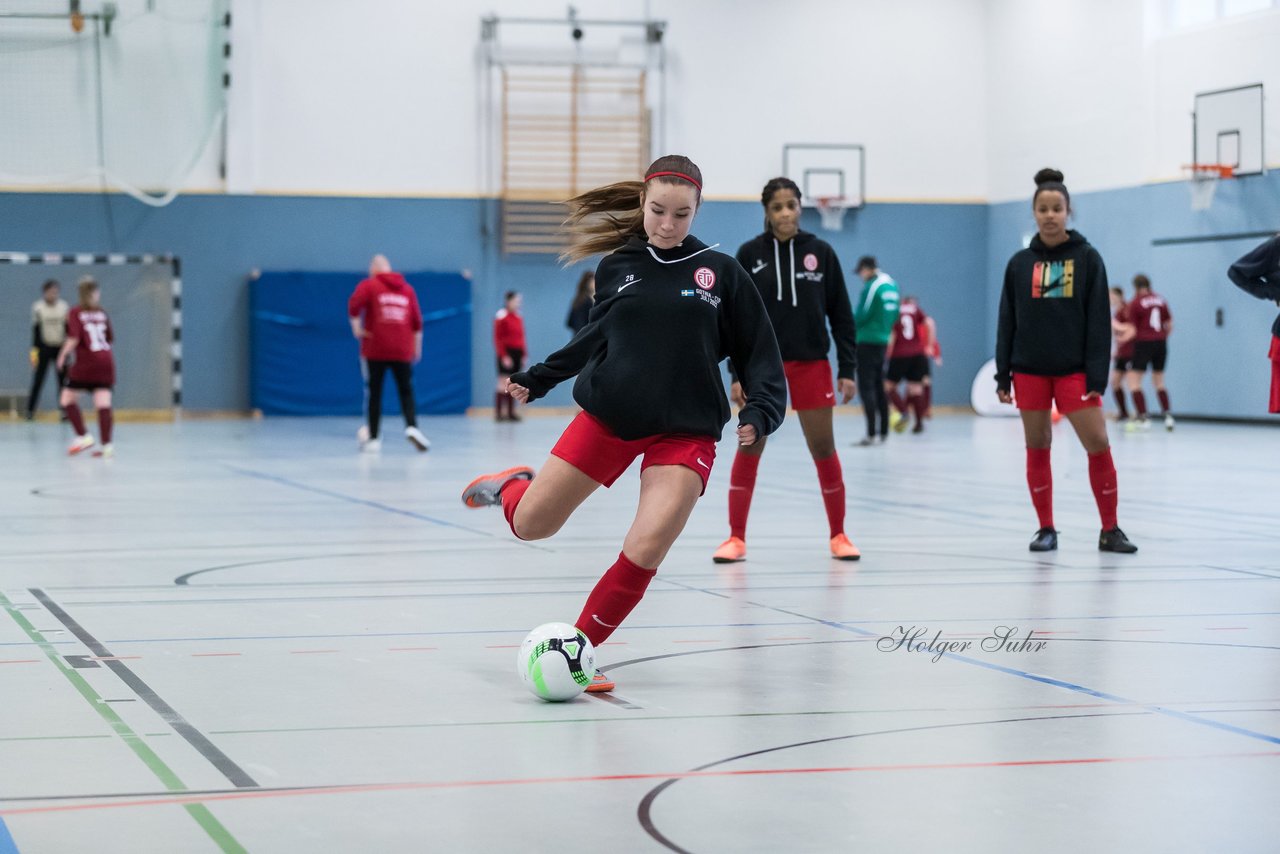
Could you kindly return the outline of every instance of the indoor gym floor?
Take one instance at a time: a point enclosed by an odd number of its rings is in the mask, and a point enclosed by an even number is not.
[[[1280,849],[1280,564],[1275,491],[1280,469],[1274,428],[1180,424],[1176,433],[1112,434],[1121,485],[1121,524],[1142,549],[1136,556],[1101,555],[1083,453],[1064,423],[1056,429],[1055,473],[1060,552],[1036,557],[1025,550],[1035,525],[1023,477],[1022,435],[1017,420],[938,416],[923,436],[893,436],[886,447],[853,449],[862,421],[852,414],[836,419],[849,494],[849,533],[866,555],[859,564],[830,561],[816,476],[793,417],[768,445],[752,510],[749,563],[718,568],[709,555],[723,537],[732,441],[724,441],[710,488],[638,610],[598,655],[618,684],[617,694],[546,705],[525,692],[514,673],[515,647],[534,624],[575,618],[587,591],[615,556],[636,504],[636,469],[593,497],[553,540],[518,543],[496,510],[466,510],[457,495],[474,474],[518,463],[540,464],[567,419],[547,416],[508,426],[466,417],[424,419],[433,450],[415,456],[392,416],[381,457],[355,454],[355,418],[120,425],[114,461],[64,457],[65,429],[49,424],[0,425],[0,852],[599,852],[1111,851],[1274,852]],[[949,655],[889,648],[899,627],[972,647]],[[1041,650],[983,650],[981,641],[1004,626],[1046,641]]]

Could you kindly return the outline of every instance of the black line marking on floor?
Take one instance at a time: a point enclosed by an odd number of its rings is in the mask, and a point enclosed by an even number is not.
[[[1263,572],[1259,572],[1243,569],[1215,565],[1201,564],[1206,568],[1255,576],[1280,581],[1280,575],[1276,575]]]
[[[690,769],[689,774],[704,771],[739,760],[796,748],[876,736],[1021,722],[1063,720],[1079,718],[1098,718],[1148,715],[1153,713],[1146,711],[1073,714],[1029,717],[928,725],[851,734],[810,740],[761,749],[718,760]],[[659,831],[652,819],[652,805],[660,794],[678,782],[682,778],[671,778],[657,785],[642,798],[637,809],[637,818],[642,828],[652,838],[667,849],[684,854],[694,854],[688,849],[680,846]]]
[[[865,643],[869,642],[871,638],[843,638],[834,640],[762,643],[727,647],[695,649],[673,653],[661,654],[626,660],[604,667],[597,668],[603,673],[607,673],[622,667],[654,661],[687,656],[733,651],[802,646]]]
[[[257,788],[259,784],[251,777],[154,691],[123,662],[118,660],[105,660],[106,666],[175,731],[212,764],[237,788]],[[113,659],[112,653],[56,603],[41,589],[29,587],[29,592],[98,658]]]
[[[618,707],[629,710],[642,710],[643,707],[621,696],[609,693],[588,693],[588,696],[593,699],[599,700]]]

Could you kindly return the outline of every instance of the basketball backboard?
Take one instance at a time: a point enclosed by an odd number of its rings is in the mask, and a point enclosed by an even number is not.
[[[1264,112],[1263,85],[1259,83],[1195,94],[1193,124],[1193,164],[1216,164],[1233,167],[1236,176],[1264,173]]]
[[[845,144],[791,143],[783,146],[783,174],[795,182],[801,189],[803,207],[817,208],[819,198],[844,197],[849,208],[861,208],[865,203],[865,148],[857,144]]]

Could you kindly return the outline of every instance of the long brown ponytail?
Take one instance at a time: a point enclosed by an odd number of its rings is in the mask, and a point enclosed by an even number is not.
[[[642,181],[624,181],[585,192],[567,201],[570,212],[562,227],[567,237],[566,246],[560,257],[564,263],[573,263],[594,255],[610,253],[623,246],[633,236],[644,237],[642,198],[646,184]],[[697,201],[701,202],[702,171],[688,158],[681,155],[668,155],[656,159],[645,172],[650,180],[672,184],[691,183],[697,188]]]

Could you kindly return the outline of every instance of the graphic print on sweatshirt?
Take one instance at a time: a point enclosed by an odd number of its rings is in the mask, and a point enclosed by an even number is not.
[[[1073,258],[1060,261],[1036,262],[1033,267],[1031,288],[1032,298],[1072,298],[1074,294],[1075,266]]]

